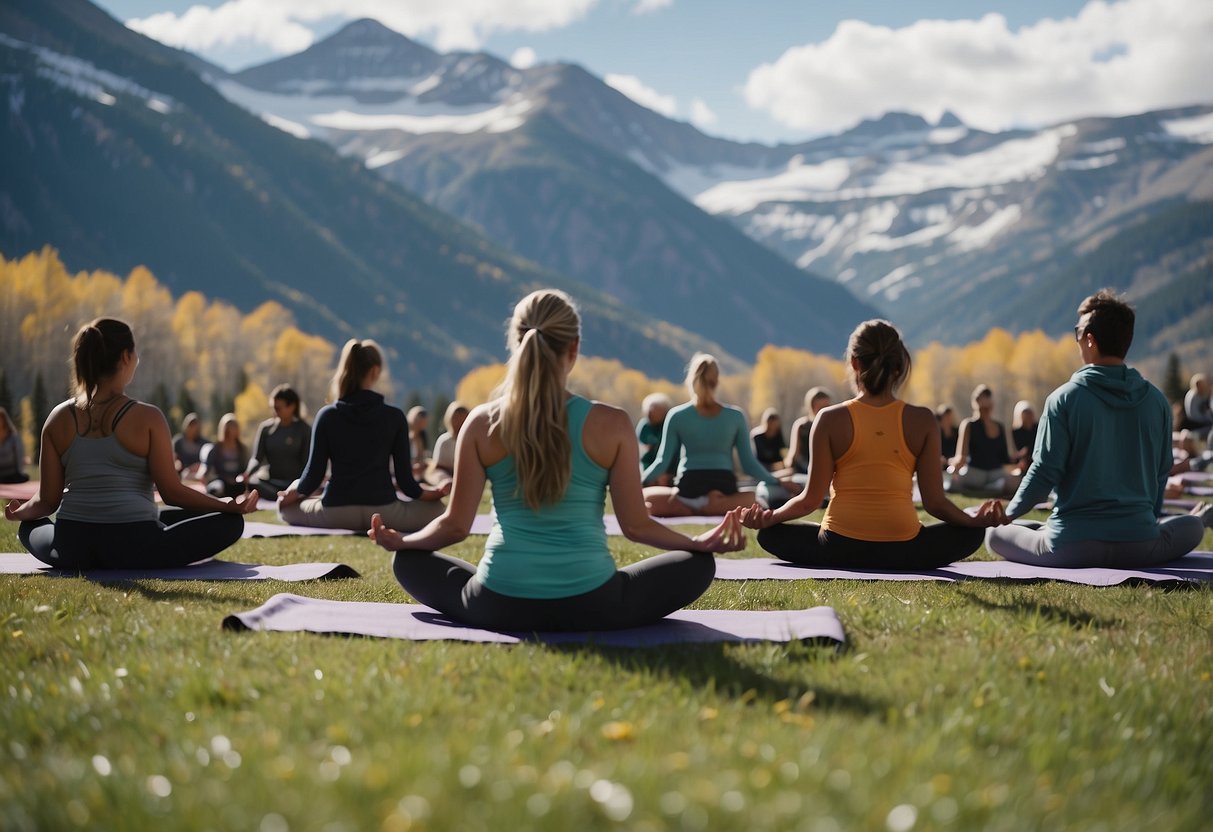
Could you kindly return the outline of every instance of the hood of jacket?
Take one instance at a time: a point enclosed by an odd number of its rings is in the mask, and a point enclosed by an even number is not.
[[[1119,409],[1130,409],[1139,406],[1149,394],[1150,386],[1138,371],[1127,365],[1098,365],[1090,364],[1083,367],[1072,376],[1071,382],[1091,392],[1110,408]]]
[[[347,398],[338,399],[334,405],[335,409],[346,419],[356,424],[370,424],[375,421],[385,402],[383,395],[371,390],[359,390]]]

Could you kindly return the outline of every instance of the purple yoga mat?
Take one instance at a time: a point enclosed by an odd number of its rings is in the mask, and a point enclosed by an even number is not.
[[[1038,566],[1005,561],[962,561],[938,569],[901,571],[820,569],[805,567],[770,558],[717,559],[716,578],[720,580],[772,580],[833,579],[907,581],[953,581],[983,579],[1029,581],[1052,580],[1095,586],[1113,586],[1128,582],[1141,583],[1190,583],[1213,582],[1213,552],[1194,552],[1185,557],[1165,565],[1141,569],[1063,568]]]
[[[318,599],[284,593],[275,595],[257,609],[228,616],[222,621],[225,629],[355,635],[422,641],[443,640],[513,644],[533,640],[549,643],[591,643],[622,647],[637,647],[681,643],[823,640],[845,643],[845,633],[832,607],[787,611],[679,610],[656,624],[624,630],[547,633],[500,632],[464,626],[429,608],[420,605],[373,602],[355,602]]]
[[[219,560],[212,561],[181,568],[130,570],[96,570],[83,573],[84,577],[100,582],[146,579],[177,580],[265,580],[300,581],[359,577],[359,573],[345,564],[333,563],[304,563],[275,566],[237,563]],[[0,574],[36,574],[57,577],[75,577],[78,573],[56,570],[26,553],[2,553],[0,557]]]
[[[723,520],[723,516],[681,516],[683,517],[653,518],[665,526],[698,525],[716,526]],[[490,533],[495,519],[493,514],[478,514],[474,519],[471,529],[470,534],[486,535]],[[606,532],[610,536],[622,536],[622,531],[617,517],[612,514],[606,514],[603,519]]]
[[[357,534],[356,532],[346,529],[306,527],[253,521],[246,521],[242,538],[269,538],[299,536],[347,536]]]

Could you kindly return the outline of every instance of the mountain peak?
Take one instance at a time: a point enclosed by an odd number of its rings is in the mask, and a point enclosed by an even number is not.
[[[962,120],[950,110],[945,110],[938,120],[935,126],[938,128],[944,128],[961,127],[965,126]]]
[[[875,119],[865,119],[846,133],[851,135],[872,136],[882,136],[905,132],[925,130],[930,129],[931,125],[921,116],[917,114],[896,111],[887,113]]]

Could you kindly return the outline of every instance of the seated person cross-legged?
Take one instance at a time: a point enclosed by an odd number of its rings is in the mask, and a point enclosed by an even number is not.
[[[939,430],[932,410],[908,405],[895,397],[895,391],[908,377],[912,361],[895,328],[884,320],[862,322],[851,336],[847,352],[856,398],[822,410],[815,419],[810,437],[809,481],[803,491],[773,512],[756,506],[743,510],[742,524],[759,530],[758,543],[768,552],[787,561],[814,567],[899,570],[935,568],[968,557],[981,546],[985,527],[1006,522],[999,501],[987,500],[973,516],[953,505],[943,492]],[[945,522],[926,526],[920,523],[912,499],[912,478],[917,474],[925,510]],[[822,525],[786,523],[814,512],[821,504],[832,481],[834,489]]]
[[[540,290],[519,301],[509,325],[510,361],[498,398],[472,410],[457,440],[454,486],[447,511],[423,530],[403,535],[375,516],[369,537],[394,554],[393,567],[398,581],[415,599],[467,625],[513,631],[616,629],[652,623],[697,599],[709,586],[716,570],[712,553],[744,549],[744,535],[735,512],[710,531],[691,539],[654,521],[646,511],[640,486],[638,446],[626,412],[570,394],[565,387],[580,346],[580,320],[569,298],[556,290]],[[478,567],[435,551],[467,538],[487,479],[492,485],[496,519]],[[669,550],[617,570],[608,547],[602,518],[608,485],[615,512],[628,539]]]
[[[1188,515],[1162,517],[1164,491],[1172,463],[1171,412],[1164,395],[1124,362],[1134,331],[1135,314],[1130,306],[1106,290],[1082,301],[1075,333],[1084,366],[1047,398],[1037,437],[1033,462],[1007,510],[1008,518],[1019,518],[1056,489],[1056,502],[1047,523],[1019,521],[987,533],[987,549],[1008,560],[1054,567],[1145,568],[1177,559],[1194,549],[1204,536],[1202,518]]]

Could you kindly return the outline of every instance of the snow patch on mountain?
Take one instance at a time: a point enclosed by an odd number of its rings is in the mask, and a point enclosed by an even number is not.
[[[303,125],[275,115],[270,113],[263,113],[259,115],[266,123],[282,131],[301,139],[306,139],[311,138],[311,132]]]
[[[1213,144],[1213,112],[1193,117],[1162,121],[1161,125],[1168,134],[1197,144]]]
[[[233,81],[223,81],[216,85],[226,98],[278,126],[285,124],[282,128],[298,136],[297,130],[311,131],[316,128],[339,131],[364,131],[397,130],[413,134],[440,133],[468,134],[483,131],[494,133],[508,132],[521,126],[534,105],[526,97],[514,96],[491,106],[475,105],[454,106],[438,102],[422,103],[408,97],[381,103],[363,103],[348,95],[327,95],[321,91],[332,87],[325,82],[312,81],[300,82],[300,94],[285,94],[252,89]],[[369,91],[414,92],[428,83],[428,79],[365,79],[342,83],[347,88]]]

